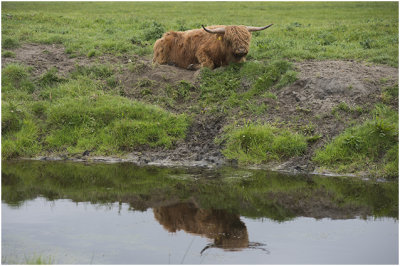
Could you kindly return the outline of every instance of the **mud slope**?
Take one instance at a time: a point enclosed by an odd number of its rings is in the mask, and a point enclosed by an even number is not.
[[[184,141],[179,142],[173,150],[154,149],[150,150],[141,150],[127,155],[124,159],[86,156],[80,155],[73,158],[63,157],[74,160],[127,161],[142,164],[198,166],[214,166],[226,163],[220,151],[222,147],[214,143],[214,139],[221,134],[224,126],[233,122],[233,118],[228,116],[217,116],[204,115],[202,111],[192,109],[198,101],[198,83],[199,71],[194,72],[166,65],[158,66],[152,64],[149,58],[134,56],[117,56],[105,55],[94,58],[80,57],[70,58],[61,45],[48,45],[26,44],[14,50],[15,58],[2,58],[2,67],[10,63],[21,63],[32,67],[32,74],[35,79],[53,67],[57,68],[60,75],[67,77],[78,65],[85,66],[104,64],[113,67],[118,84],[117,88],[122,96],[158,105],[176,113],[187,113],[192,115],[193,122]],[[263,98],[257,99],[258,103],[266,103],[269,107],[268,112],[260,117],[243,117],[266,122],[273,122],[310,135],[320,135],[319,139],[312,143],[304,156],[292,159],[282,164],[271,164],[266,167],[280,170],[312,172],[315,166],[309,161],[315,150],[340,133],[352,123],[360,123],[368,117],[368,113],[381,98],[382,88],[398,84],[398,69],[386,66],[377,66],[351,61],[306,61],[294,64],[299,73],[297,81],[292,85],[273,91],[277,95],[277,99]],[[194,89],[190,99],[184,99],[173,93],[183,80]],[[344,103],[358,112],[333,112],[338,105]],[[56,159],[54,156],[41,159]],[[398,109],[396,101],[392,106]],[[167,101],[174,97],[174,102]]]

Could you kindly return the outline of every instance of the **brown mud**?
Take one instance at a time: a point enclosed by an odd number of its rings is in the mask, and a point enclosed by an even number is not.
[[[223,127],[235,121],[232,117],[225,115],[216,116],[200,110],[193,111],[192,108],[197,104],[199,93],[196,87],[199,83],[199,71],[191,71],[167,65],[153,65],[149,58],[130,55],[120,56],[104,55],[93,58],[81,57],[71,58],[65,51],[64,47],[60,45],[26,44],[14,50],[15,57],[2,58],[2,67],[10,63],[20,63],[31,67],[33,77],[37,78],[53,67],[57,68],[60,76],[67,77],[79,66],[106,64],[118,70],[115,75],[121,95],[134,99],[157,105],[176,113],[191,113],[193,119],[185,140],[178,142],[172,150],[157,149],[139,150],[122,157],[93,157],[89,152],[73,156],[67,155],[42,157],[38,159],[51,160],[67,159],[79,161],[130,162],[141,164],[176,166],[205,166],[210,167],[225,164],[233,164],[237,162],[225,160],[221,153],[222,145],[214,142],[215,138],[223,133]],[[277,95],[277,99],[263,98],[256,99],[259,104],[267,104],[268,112],[258,117],[249,115],[243,118],[273,123],[279,126],[288,127],[309,136],[321,136],[310,144],[306,154],[283,163],[273,163],[263,166],[272,169],[293,172],[311,172],[316,171],[311,159],[314,152],[351,125],[362,123],[366,119],[376,103],[381,102],[383,88],[398,84],[398,69],[388,66],[374,65],[353,61],[304,61],[294,63],[299,79],[292,84],[281,89],[271,90]],[[194,86],[189,99],[173,93],[174,91],[183,79]],[[353,111],[344,111],[336,108],[344,103]],[[399,109],[396,102],[392,107]],[[169,101],[173,98],[174,102]]]

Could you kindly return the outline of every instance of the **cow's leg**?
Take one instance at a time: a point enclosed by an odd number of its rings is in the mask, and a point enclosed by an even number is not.
[[[201,50],[196,53],[196,58],[197,58],[199,63],[199,67],[207,67],[211,69],[214,69],[215,66],[214,63],[204,50]]]

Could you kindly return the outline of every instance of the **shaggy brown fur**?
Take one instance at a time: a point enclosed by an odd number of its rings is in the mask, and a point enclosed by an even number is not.
[[[177,32],[171,31],[164,34],[163,37],[157,40],[154,45],[154,53],[153,62],[161,64],[168,64],[175,65],[182,68],[193,69],[198,69],[202,67],[207,67],[213,69],[217,67],[227,65],[233,62],[241,62],[245,61],[245,57],[249,50],[251,37],[251,33],[247,30],[246,26],[225,26],[219,25],[207,27],[210,29],[225,27],[225,33],[221,33],[215,34],[209,33],[202,29],[198,29],[181,32]]]

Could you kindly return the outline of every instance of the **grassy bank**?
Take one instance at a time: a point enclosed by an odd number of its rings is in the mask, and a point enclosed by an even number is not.
[[[356,172],[364,170],[378,176],[394,177],[398,175],[398,124],[397,120],[398,85],[384,75],[379,81],[363,77],[367,89],[379,83],[380,96],[370,102],[349,106],[344,101],[325,113],[314,113],[310,106],[302,106],[304,98],[288,93],[297,99],[295,103],[282,101],[282,89],[299,79],[299,70],[294,67],[296,61],[309,60],[353,60],[373,64],[398,67],[398,2],[187,2],[24,2],[2,2],[2,59],[16,59],[2,66],[2,159],[60,154],[69,156],[78,154],[105,155],[119,155],[152,149],[173,149],[178,141],[184,141],[193,124],[193,119],[216,117],[226,118],[226,124],[217,125],[226,129],[208,140],[213,143],[215,136],[225,157],[247,164],[286,160],[307,155],[318,166],[343,172]],[[185,30],[213,24],[239,24],[260,26],[275,23],[269,30],[253,33],[248,62],[214,70],[203,69],[196,79],[190,76],[191,82],[167,72],[157,73],[149,61],[155,40],[168,30]],[[41,55],[51,54],[53,45],[62,47],[62,54],[55,54],[54,63],[61,58],[75,59],[76,66],[41,66],[20,58],[19,50],[28,44],[38,44],[43,50]],[[327,119],[344,129],[331,135],[328,126],[320,130],[323,120]],[[279,115],[289,105],[295,105],[296,114]],[[353,84],[347,84],[345,88],[351,91]]]
[[[351,127],[338,136],[322,149],[317,151],[313,159],[318,163],[329,168],[335,168],[339,172],[356,172],[365,169],[369,169],[372,164],[376,167],[370,171],[376,171],[381,176],[394,178],[398,178],[398,152],[399,148],[398,143],[398,113],[387,107],[382,105],[375,108],[372,119],[365,121],[363,124]]]
[[[49,152],[74,154],[88,151],[96,154],[117,154],[138,149],[150,148],[159,146],[169,148],[178,140],[184,138],[189,122],[188,117],[184,114],[176,115],[157,107],[122,97],[114,93],[107,93],[100,80],[104,75],[105,69],[86,69],[86,71],[76,72],[73,77],[67,80],[58,77],[54,70],[50,70],[38,79],[34,80],[26,67],[15,64],[11,64],[2,69],[2,98],[2,158],[29,157]]]

